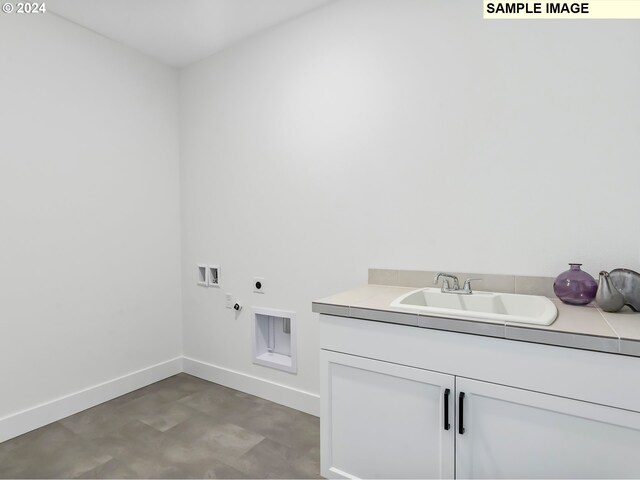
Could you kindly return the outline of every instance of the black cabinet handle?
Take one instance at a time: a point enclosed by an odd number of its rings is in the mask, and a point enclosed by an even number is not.
[[[450,389],[446,388],[444,392],[444,430],[449,430],[450,428],[449,417],[449,401]]]
[[[465,394],[464,392],[460,392],[459,397],[459,434],[463,435],[465,431],[464,424],[464,402]]]

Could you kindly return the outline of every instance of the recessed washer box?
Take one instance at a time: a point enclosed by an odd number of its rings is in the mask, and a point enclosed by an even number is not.
[[[297,373],[296,325],[295,312],[265,308],[253,307],[252,334],[252,349],[253,363],[260,365],[293,373]]]

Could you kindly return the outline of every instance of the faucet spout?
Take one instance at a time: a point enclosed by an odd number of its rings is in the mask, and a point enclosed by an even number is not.
[[[442,292],[445,293],[445,291],[458,291],[460,288],[458,277],[452,274],[441,272],[434,274],[433,284],[437,285],[441,277],[446,279],[443,281]],[[449,283],[447,279],[451,279],[453,282],[453,288],[449,288]]]

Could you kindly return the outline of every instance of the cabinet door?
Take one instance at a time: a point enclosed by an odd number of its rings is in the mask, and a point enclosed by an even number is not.
[[[321,474],[327,478],[453,478],[454,456],[454,377],[438,373],[355,356],[322,350],[321,355]],[[448,400],[447,407],[449,428],[445,430],[445,396]]]
[[[640,478],[640,413],[508,387],[457,377],[456,382],[456,416],[460,415],[459,402],[463,403],[463,421],[457,420],[465,433],[456,432],[456,477],[464,478]]]

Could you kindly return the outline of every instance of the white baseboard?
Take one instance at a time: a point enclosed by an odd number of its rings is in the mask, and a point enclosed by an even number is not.
[[[188,374],[247,393],[308,413],[315,416],[319,416],[320,408],[319,395],[290,387],[229,369],[183,356],[183,371]]]
[[[225,368],[186,357],[177,357],[172,359],[131,373],[5,417],[0,418],[0,443],[92,407],[151,384],[182,372],[241,391],[314,415],[319,417],[319,395],[297,389]]]
[[[182,372],[183,368],[182,356],[142,369],[123,376],[22,411],[0,419],[0,443],[7,440],[107,401]]]

